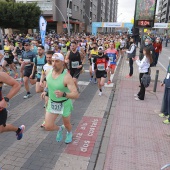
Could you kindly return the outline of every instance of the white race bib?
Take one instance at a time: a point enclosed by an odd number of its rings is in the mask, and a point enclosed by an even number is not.
[[[28,59],[23,59],[25,63],[26,62],[30,62],[32,60]],[[26,66],[30,66],[32,64],[26,64],[28,65],[24,65]]]
[[[105,69],[105,64],[104,63],[102,64],[97,64],[97,69],[100,71],[104,71]]]
[[[113,57],[109,57],[110,62],[114,62],[113,59]]]
[[[91,63],[93,63],[94,58],[91,58]]]
[[[37,73],[41,74],[42,70],[42,66],[37,66]]]
[[[170,73],[168,73],[166,79],[169,79],[170,77]]]
[[[22,56],[20,55],[18,55],[19,60]]]
[[[51,112],[50,110],[51,113],[60,114],[62,115],[63,113],[64,108],[63,103],[59,103],[53,102],[51,100]]]
[[[7,58],[9,58],[9,54],[7,52],[4,57]]]
[[[79,61],[76,61],[72,62],[72,68],[77,68],[79,65]]]

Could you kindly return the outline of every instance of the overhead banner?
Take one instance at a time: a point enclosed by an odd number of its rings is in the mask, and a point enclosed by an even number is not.
[[[133,23],[135,23],[135,27],[141,27],[145,28],[146,27],[150,28],[154,26],[155,13],[156,11],[157,0],[136,0],[135,14],[134,18],[135,22]]]
[[[115,28],[122,27],[122,23],[110,22],[104,22],[103,24],[102,22],[102,27],[114,27]]]
[[[164,29],[168,28],[168,23],[155,23],[154,26],[154,28],[166,28]]]
[[[41,17],[40,15],[39,24],[40,32],[42,45],[44,46],[45,44],[45,36],[46,32],[47,22],[42,15]]]

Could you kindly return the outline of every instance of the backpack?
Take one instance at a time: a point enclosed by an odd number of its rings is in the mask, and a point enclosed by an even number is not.
[[[151,76],[148,74],[144,74],[141,79],[141,81],[143,84],[145,88],[149,87],[151,80]]]

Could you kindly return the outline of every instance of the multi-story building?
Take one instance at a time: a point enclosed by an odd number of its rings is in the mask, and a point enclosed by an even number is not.
[[[47,25],[47,29],[50,30],[57,30],[58,33],[65,32],[67,31],[67,23],[70,22],[69,26],[71,30],[71,32],[91,31],[91,23],[96,21],[101,22],[115,22],[117,17],[117,1],[119,0],[16,0],[16,2],[37,2],[37,5],[40,6],[41,10],[42,10],[42,14],[46,19],[48,23]]]
[[[160,20],[160,22],[165,23],[166,23],[170,22],[170,0],[160,0],[159,3],[158,15]]]

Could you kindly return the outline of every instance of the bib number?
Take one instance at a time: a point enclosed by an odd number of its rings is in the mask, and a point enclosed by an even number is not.
[[[169,79],[170,77],[170,73],[168,73],[166,77],[166,79]]]
[[[109,57],[110,62],[114,62],[113,59],[113,57]]]
[[[51,113],[60,114],[62,115],[63,113],[64,108],[63,103],[59,103],[53,102],[51,100]]]
[[[5,53],[5,58],[9,58],[9,54],[7,53]]]
[[[72,68],[77,68],[79,66],[79,62],[77,61],[73,62],[72,63]]]
[[[30,59],[23,59],[25,63],[26,62],[30,62]],[[26,64],[28,65],[24,65],[26,66],[30,66],[32,64]]]
[[[105,65],[103,64],[99,64],[98,63],[97,68],[99,71],[104,71],[105,69]]]
[[[42,70],[42,66],[37,66],[37,73],[41,74]]]

